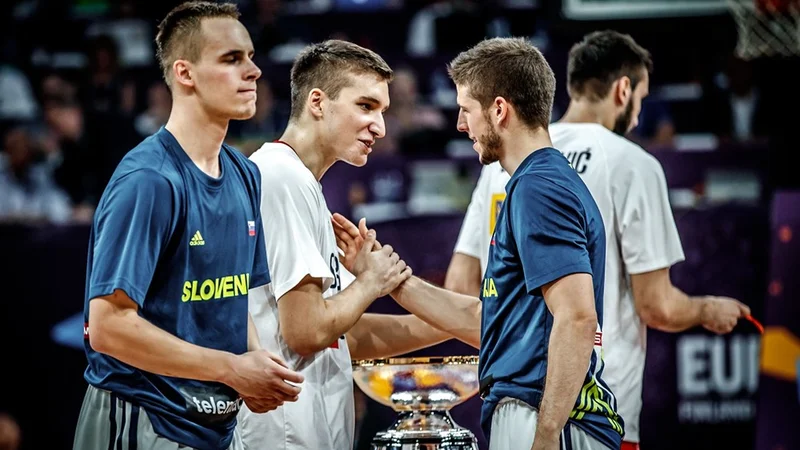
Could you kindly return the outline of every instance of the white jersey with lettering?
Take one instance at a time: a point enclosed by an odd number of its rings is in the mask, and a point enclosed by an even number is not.
[[[506,197],[505,187],[510,178],[507,172],[497,162],[483,167],[470,201],[465,216],[456,244],[454,252],[474,257],[480,259],[481,275],[485,273],[488,260],[489,246],[499,212]]]
[[[290,349],[282,337],[277,303],[291,290],[306,276],[321,279],[324,299],[338,293],[353,281],[354,277],[340,263],[330,214],[319,183],[289,145],[275,142],[265,144],[249,158],[260,168],[262,184],[262,211],[271,284],[250,291],[249,307],[263,347],[281,357],[290,368],[303,374],[302,391],[296,402],[289,402],[268,414],[254,414],[243,406],[238,423],[245,449],[282,450],[349,449],[353,448],[355,419],[351,360],[345,336],[341,337],[330,347],[305,358]]]
[[[637,145],[598,124],[553,123],[548,126],[553,145],[566,156],[589,189],[603,217],[607,243],[603,314],[603,357],[605,364],[604,379],[618,400],[618,411],[625,423],[625,442],[639,442],[639,418],[642,407],[642,383],[646,350],[646,328],[636,312],[630,284],[630,276],[669,267],[685,259],[670,205],[664,172],[658,160]],[[481,259],[481,270],[485,270],[493,226],[505,195],[505,185],[510,177],[497,162],[483,168],[465,217],[455,251]]]

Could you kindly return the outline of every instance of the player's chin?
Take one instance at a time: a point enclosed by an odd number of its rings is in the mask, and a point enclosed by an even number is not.
[[[244,105],[232,112],[231,116],[233,120],[248,120],[252,118],[255,114],[256,110],[255,103],[251,104],[253,105],[248,104]]]
[[[483,152],[484,153],[479,153],[479,160],[482,165],[489,165],[499,160],[496,156],[496,155]]]
[[[365,166],[368,161],[368,155],[364,154],[356,154],[352,155],[345,159],[348,164],[353,166],[360,167]]]

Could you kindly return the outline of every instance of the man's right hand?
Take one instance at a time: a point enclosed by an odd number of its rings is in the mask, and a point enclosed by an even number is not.
[[[250,411],[255,413],[262,414],[274,410],[283,405],[284,402],[272,397],[263,398],[241,397],[247,406]]]
[[[300,386],[295,386],[289,383],[301,383],[305,380],[301,374],[288,369],[285,363],[275,355],[265,350],[257,350],[238,355],[234,359],[230,373],[224,382],[233,388],[245,399],[251,398],[256,400],[271,399],[259,403],[273,403],[289,401],[295,401],[301,390]]]
[[[718,334],[726,334],[733,330],[739,319],[751,314],[748,306],[734,299],[726,297],[706,296],[702,320],[704,328]]]
[[[359,250],[353,265],[353,273],[357,275],[357,280],[364,283],[374,290],[376,299],[389,294],[400,284],[409,278],[413,274],[411,270],[393,249],[389,244],[376,249],[379,245],[376,240],[376,234],[374,230],[369,230],[363,244]]]

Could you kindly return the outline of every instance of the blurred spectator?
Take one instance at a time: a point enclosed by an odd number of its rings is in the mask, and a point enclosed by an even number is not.
[[[250,33],[256,52],[261,55],[268,55],[270,62],[291,64],[298,52],[302,50],[311,39],[304,23],[285,13],[285,3],[281,0],[253,0],[243,9],[242,20]]]
[[[3,63],[0,67],[0,119],[5,120],[28,120],[34,118],[38,112],[38,107],[36,103],[28,80],[24,73],[14,66]]]
[[[157,132],[168,120],[172,105],[171,94],[166,84],[161,80],[157,80],[150,85],[147,92],[147,109],[137,116],[135,123],[136,130],[143,138]]]
[[[38,107],[28,78],[18,65],[16,59],[15,41],[7,35],[2,35],[2,48],[0,48],[0,120],[31,120],[38,114]]]
[[[255,48],[262,53],[267,53],[275,47],[288,41],[290,34],[280,24],[282,2],[279,0],[253,0],[253,14],[242,18],[247,22]]]
[[[728,141],[745,142],[762,138],[768,133],[766,111],[763,105],[760,93],[755,82],[752,63],[731,55],[723,72],[717,75],[712,86],[704,91],[705,110],[713,113],[713,131],[723,142]]]
[[[644,99],[639,117],[639,125],[631,131],[629,138],[640,145],[647,150],[670,149],[674,149],[675,143],[676,128],[668,104],[657,97],[652,95]]]
[[[494,29],[507,27],[490,26],[490,20],[482,9],[482,3],[471,0],[440,0],[431,2],[415,13],[410,21],[406,47],[407,55],[414,57],[432,57],[438,55],[448,55],[457,53],[472,45],[476,44],[486,36],[491,36]]]
[[[45,75],[41,78],[40,85],[40,95],[42,103],[44,103],[51,99],[68,99],[72,101],[77,101],[78,92],[76,86],[67,80],[57,72],[53,72]]]
[[[77,221],[88,221],[95,205],[96,175],[90,164],[89,149],[87,145],[83,110],[76,100],[66,97],[55,96],[46,99],[43,107],[44,127],[38,134],[41,144],[42,157],[53,174],[56,184],[67,193],[73,204],[77,206]]]
[[[86,33],[87,37],[95,38],[103,35],[112,36],[119,51],[119,62],[122,67],[141,67],[154,64],[154,56],[153,41],[155,29],[138,14],[135,0],[118,0],[111,4],[111,13],[108,19],[95,21],[87,28]]]
[[[90,113],[132,114],[135,108],[136,92],[135,84],[130,80],[126,80],[124,74],[120,68],[117,44],[113,38],[107,35],[100,35],[91,39],[87,50],[88,64],[88,74],[81,88],[82,102]]]
[[[0,450],[17,450],[20,448],[21,438],[21,431],[19,426],[15,419],[6,413],[0,413]]]
[[[420,99],[417,76],[413,70],[407,67],[401,67],[396,70],[393,82],[389,85],[392,97],[391,108],[386,112],[389,116],[400,128],[400,132],[408,132],[426,128],[439,129],[444,128],[446,121],[442,112],[436,108],[424,103]]]
[[[0,221],[7,222],[37,223],[42,222],[64,223],[70,219],[71,211],[69,197],[55,185],[52,174],[47,165],[35,161],[35,151],[27,130],[20,126],[14,126],[3,137],[3,152],[0,157]]]
[[[376,154],[415,153],[417,149],[404,148],[404,144],[415,145],[408,141],[414,141],[414,136],[428,135],[434,132],[443,130],[447,122],[442,112],[437,108],[422,102],[419,94],[418,83],[416,74],[411,68],[405,67],[395,69],[394,78],[389,87],[390,92],[391,104],[384,116],[386,124],[386,138],[378,139],[374,147]]]
[[[57,74],[50,74],[42,80],[42,103],[44,127],[39,136],[45,159],[52,168],[57,182],[69,195],[76,207],[77,219],[81,221],[91,220],[93,209],[117,165],[127,151],[136,146],[143,138],[136,132],[135,121],[130,115],[115,108],[100,110],[82,106],[77,99],[77,87]],[[90,101],[96,107],[101,105]]]

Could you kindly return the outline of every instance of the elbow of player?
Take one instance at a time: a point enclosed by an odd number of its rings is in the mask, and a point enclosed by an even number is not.
[[[594,335],[597,330],[598,320],[596,312],[592,309],[591,313],[582,314],[574,317],[573,321],[573,325],[586,334],[592,336],[592,340],[594,337]]]
[[[322,350],[327,346],[324,341],[321,335],[313,329],[303,328],[296,330],[289,330],[288,327],[283,327],[282,332],[283,338],[289,348],[302,357],[307,357]]]
[[[104,320],[93,320],[88,331],[89,343],[92,349],[96,352],[108,355],[113,356],[115,346],[114,345],[113,327],[108,326]]]
[[[665,304],[668,302],[656,301],[651,301],[644,304],[639,310],[639,314],[643,322],[649,327],[657,329],[663,329],[668,327],[670,323],[671,312]]]
[[[596,310],[592,309],[583,309],[570,311],[569,314],[563,315],[566,320],[564,324],[583,334],[595,336],[594,335],[597,329],[598,322]],[[558,315],[556,315],[554,320],[559,320]]]
[[[88,334],[89,344],[94,351],[114,357],[118,357],[119,353],[130,349],[131,345],[127,341],[130,337],[139,336],[141,330],[139,321],[143,320],[138,315],[136,308],[119,306],[111,300],[100,298],[90,300],[88,326],[84,331],[84,336]]]

